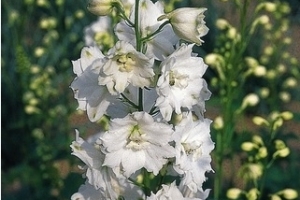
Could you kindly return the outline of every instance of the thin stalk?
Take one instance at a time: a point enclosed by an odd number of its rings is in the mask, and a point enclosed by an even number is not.
[[[142,41],[143,42],[144,42],[148,40],[152,37],[159,33],[163,28],[165,25],[169,24],[169,21],[166,21],[160,25],[158,29],[149,35],[148,35],[140,40]]]
[[[136,39],[136,47],[137,51],[141,52],[142,48],[141,38],[141,34],[139,24],[139,1],[141,0],[135,0],[135,17],[134,24]]]

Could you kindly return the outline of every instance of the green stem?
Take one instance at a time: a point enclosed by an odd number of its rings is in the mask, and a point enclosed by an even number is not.
[[[148,35],[140,40],[142,41],[143,42],[144,42],[148,40],[152,37],[159,33],[163,28],[165,25],[169,24],[169,21],[165,21],[165,22],[161,24],[157,30],[149,35]]]
[[[144,110],[143,105],[143,89],[141,88],[139,88],[139,103],[138,108],[139,106],[139,111],[143,111]]]
[[[136,39],[136,47],[137,51],[141,52],[142,47],[141,38],[141,34],[139,24],[139,1],[141,0],[135,0],[135,17],[134,24]]]

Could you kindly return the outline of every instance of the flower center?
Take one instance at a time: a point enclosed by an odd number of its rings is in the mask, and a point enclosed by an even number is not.
[[[142,133],[138,126],[139,125],[135,125],[131,131],[131,132],[127,140],[127,144],[126,147],[134,150],[138,150],[143,149],[144,145],[147,144],[143,137],[145,134]]]
[[[182,145],[188,157],[194,161],[198,160],[202,155],[202,150],[201,148],[202,144],[196,141],[195,142],[189,143],[182,143]]]
[[[189,76],[184,74],[180,74],[179,72],[175,70],[176,71],[170,71],[169,74],[169,85],[172,86],[179,87],[177,88],[183,89],[187,87],[188,85],[188,80]]]
[[[128,54],[124,55],[121,55],[117,57],[116,61],[119,68],[119,71],[124,72],[131,72],[133,69],[136,63],[136,62],[132,56]]]

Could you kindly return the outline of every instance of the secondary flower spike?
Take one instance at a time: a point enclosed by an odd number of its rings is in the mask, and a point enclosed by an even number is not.
[[[204,17],[205,17],[203,13],[208,9],[205,8],[179,8],[165,15],[160,16],[157,21],[165,20],[163,19],[168,19],[173,28],[173,29],[177,36],[187,41],[195,43],[200,46],[204,41],[200,39],[203,36],[207,34],[209,29],[208,28],[205,24]]]

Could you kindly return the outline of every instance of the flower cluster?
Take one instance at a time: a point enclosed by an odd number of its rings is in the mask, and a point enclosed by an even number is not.
[[[149,0],[136,0],[135,2],[115,0],[90,0],[88,8],[91,12],[100,16],[99,18],[105,26],[96,28],[96,23],[86,29],[86,41],[89,46],[82,49],[81,58],[73,62],[73,71],[77,76],[72,83],[71,87],[79,104],[78,109],[86,111],[90,121],[97,122],[105,116],[109,121],[109,127],[107,131],[101,131],[88,141],[81,139],[77,130],[76,140],[70,145],[74,155],[83,161],[86,181],[72,197],[73,200],[94,199],[183,199],[206,199],[209,193],[209,189],[203,190],[203,183],[206,179],[205,173],[212,170],[210,152],[215,148],[210,136],[210,120],[204,117],[205,107],[205,101],[209,99],[211,94],[207,87],[206,81],[202,77],[206,70],[207,66],[202,59],[192,52],[194,44],[200,45],[203,41],[199,38],[209,32],[204,21],[204,14],[205,8],[179,8],[168,14],[164,13],[164,8],[161,2],[154,3]],[[98,30],[107,39],[94,40]],[[116,22],[114,29],[110,31],[108,23]],[[191,43],[191,44],[182,43],[181,39]],[[109,45],[107,41],[115,41]]]

